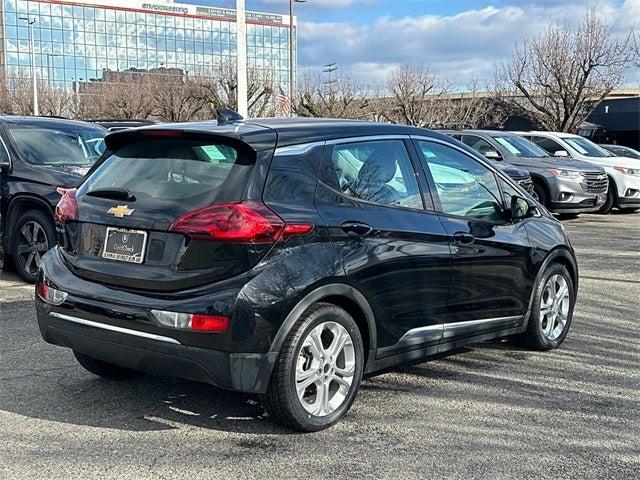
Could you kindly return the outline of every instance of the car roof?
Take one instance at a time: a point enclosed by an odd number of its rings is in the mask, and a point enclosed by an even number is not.
[[[97,129],[104,130],[104,128],[99,125],[87,122],[56,117],[32,116],[5,115],[0,117],[0,122],[10,125],[17,125],[38,127],[61,128],[76,126],[80,125]]]
[[[220,135],[237,139],[246,143],[257,151],[276,146],[281,147],[318,142],[328,140],[383,135],[418,135],[450,140],[446,135],[421,128],[387,123],[380,123],[356,120],[314,118],[296,117],[298,118],[263,118],[249,119],[220,125],[215,121],[207,121],[152,125],[109,134],[107,138],[108,147],[115,146],[140,132],[152,130],[178,130],[190,133]]]
[[[584,138],[579,135],[565,132],[561,132],[539,131],[535,131],[523,131],[511,132],[521,135],[535,135],[552,137],[565,138]]]

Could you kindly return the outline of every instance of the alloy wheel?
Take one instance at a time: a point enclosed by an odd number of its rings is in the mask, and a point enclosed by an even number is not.
[[[31,275],[35,275],[40,265],[42,255],[48,251],[49,247],[49,243],[45,231],[41,225],[34,221],[28,221],[21,227],[17,249],[17,255],[25,271]]]
[[[570,307],[570,297],[569,288],[566,280],[561,274],[555,274],[548,279],[543,291],[540,302],[540,317],[542,332],[545,337],[549,340],[554,341],[561,335],[565,328],[568,319]]]
[[[316,416],[327,416],[334,412],[342,405],[350,391],[354,378],[356,362],[355,355],[355,350],[351,336],[344,326],[335,322],[324,322],[311,330],[304,340],[297,359],[295,375],[295,386],[299,401],[305,410],[310,414]]]

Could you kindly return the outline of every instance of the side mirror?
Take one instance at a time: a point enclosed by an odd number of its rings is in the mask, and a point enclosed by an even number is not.
[[[495,151],[489,151],[484,154],[485,158],[492,160],[502,160],[502,156],[499,152]]]
[[[523,219],[532,216],[534,211],[535,207],[530,204],[527,199],[516,195],[511,197],[511,215],[512,219],[517,220]]]
[[[569,155],[567,151],[565,150],[559,150],[554,152],[554,156],[559,157],[568,157]]]

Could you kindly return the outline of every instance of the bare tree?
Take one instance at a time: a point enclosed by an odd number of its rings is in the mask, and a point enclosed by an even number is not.
[[[441,105],[440,100],[447,90],[448,84],[437,76],[428,65],[416,65],[402,64],[388,76],[387,87],[391,107],[380,113],[390,122],[418,126],[433,127],[441,113],[440,111]]]
[[[77,104],[75,100],[73,92],[66,88],[62,87],[55,87],[43,82],[42,81],[38,88],[40,115],[57,116],[72,118],[76,117],[77,113]]]
[[[495,97],[492,92],[478,90],[478,84],[475,80],[459,92],[451,92],[441,96],[437,106],[439,113],[439,117],[431,127],[461,129],[474,129],[492,127],[502,127],[509,116],[503,106]]]
[[[640,68],[640,30],[637,29],[632,31],[631,36],[631,47],[633,54],[633,64],[638,68]]]
[[[513,111],[526,116],[543,128],[558,131],[575,131],[602,99],[623,81],[623,74],[630,61],[629,41],[615,36],[610,25],[598,16],[595,10],[591,9],[586,13],[577,27],[570,25],[568,21],[549,25],[543,33],[518,45],[512,57],[498,66],[496,76],[497,89],[505,105]]]
[[[372,97],[366,95],[365,91],[360,83],[353,79],[349,73],[343,72],[335,81],[328,83],[323,81],[320,73],[306,72],[303,77],[294,107],[297,114],[301,116],[331,118],[341,118],[360,119],[368,117],[371,113]]]
[[[0,90],[0,110],[6,114],[31,115],[33,111],[33,94],[31,81],[29,75],[20,75],[19,77],[2,79],[2,87]]]
[[[171,122],[178,122],[189,121],[199,119],[206,105],[206,101],[201,92],[202,87],[198,79],[180,78],[156,78],[148,87],[150,90],[150,96],[154,106],[154,116],[162,121]]]
[[[223,63],[213,77],[200,77],[201,91],[211,116],[215,116],[215,110],[221,106],[237,109],[237,69],[234,63]],[[261,73],[256,68],[249,68],[247,73],[248,81],[247,90],[249,115],[253,117],[275,115],[275,101],[274,97],[275,87],[272,75],[268,72]]]
[[[83,83],[77,86],[78,91],[76,95],[78,106],[78,115],[82,118],[88,119],[95,118],[137,119],[145,119],[152,116],[155,106],[153,100],[151,84],[156,83],[149,80],[154,77],[146,76],[120,75],[106,78],[100,81]]]

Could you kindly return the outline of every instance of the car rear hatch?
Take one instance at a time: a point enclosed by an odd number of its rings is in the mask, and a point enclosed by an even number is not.
[[[108,155],[93,170],[77,191],[66,192],[56,212],[64,258],[70,269],[80,277],[128,289],[156,291],[173,291],[194,287],[236,275],[255,266],[277,239],[284,222],[257,200],[247,201],[247,190],[261,191],[261,187],[255,188],[255,182],[263,182],[256,167],[257,159],[270,157],[272,150],[257,152],[248,144],[239,139],[225,135],[154,129],[112,134],[107,139]]]

